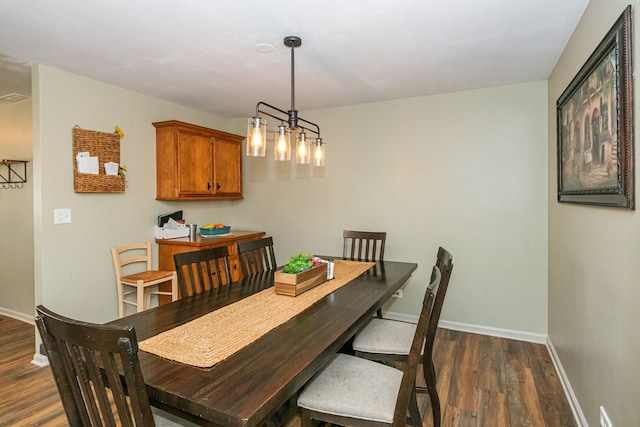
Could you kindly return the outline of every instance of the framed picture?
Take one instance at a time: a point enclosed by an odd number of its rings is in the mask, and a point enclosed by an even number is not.
[[[631,18],[631,6],[628,6],[559,98],[557,102],[558,162],[558,202],[564,202],[634,209],[634,181],[632,81]]]

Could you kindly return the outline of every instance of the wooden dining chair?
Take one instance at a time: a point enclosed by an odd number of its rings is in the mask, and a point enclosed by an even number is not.
[[[219,247],[211,248],[189,252],[174,254],[174,262],[176,269],[181,297],[189,296],[201,293],[216,288],[228,285],[232,281],[231,276],[228,256],[229,256],[227,245]]]
[[[151,265],[152,259],[151,242],[137,243],[111,248],[117,287],[119,318],[123,317],[126,313],[126,305],[134,306],[137,313],[150,307],[152,295],[170,295],[173,301],[177,300],[178,293],[176,272],[170,271],[152,270]],[[159,285],[166,282],[171,282],[171,291],[160,291]],[[128,296],[135,294],[135,299],[128,298]]]
[[[355,231],[353,230],[343,230],[343,259],[347,260],[364,261],[376,261],[384,259],[384,253],[386,238],[386,232]],[[382,318],[382,309],[378,307],[377,314],[377,318]]]
[[[243,277],[247,277],[270,270],[275,270],[277,266],[272,237],[265,237],[265,238],[243,242],[239,242],[237,245],[240,263]]]
[[[415,384],[421,351],[425,342],[428,324],[433,312],[435,299],[441,276],[438,266],[433,266],[431,278],[424,297],[421,311],[409,353],[402,371],[387,365],[354,356],[338,353],[327,366],[314,376],[304,388],[297,401],[301,411],[301,427],[310,427],[313,419],[343,426],[405,426],[408,411],[413,425],[422,427],[421,415],[417,404]]]
[[[150,406],[146,387],[138,359],[138,344],[134,328],[94,324],[66,318],[51,311],[40,304],[36,309],[37,313],[36,323],[41,336],[68,421],[70,426],[153,426],[157,424],[164,426],[197,426],[192,422],[178,417]]]
[[[352,346],[356,356],[389,364],[406,361],[410,351],[417,325],[407,322],[375,318],[355,336]],[[425,346],[420,356],[426,387],[416,387],[416,391],[422,393],[428,393],[430,398],[433,418],[433,426],[439,427],[441,423],[441,412],[439,398],[436,386],[437,381],[433,361],[433,347],[438,324],[453,267],[452,254],[441,246],[438,251],[436,265],[442,273],[440,285],[435,299],[433,311],[428,323]]]
[[[343,230],[343,258],[348,260],[365,261],[375,261],[384,259],[384,253],[386,237],[386,232],[379,232]]]

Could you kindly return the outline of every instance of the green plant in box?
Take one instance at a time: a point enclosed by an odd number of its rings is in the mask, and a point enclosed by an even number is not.
[[[303,253],[299,254],[291,257],[283,268],[284,273],[292,274],[296,274],[301,272],[313,266],[313,261],[310,255]]]

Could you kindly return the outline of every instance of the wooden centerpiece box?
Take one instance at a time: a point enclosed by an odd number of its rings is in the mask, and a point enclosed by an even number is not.
[[[321,263],[319,266],[315,266],[296,274],[285,273],[281,270],[274,271],[274,284],[275,292],[278,294],[290,296],[296,296],[318,285],[327,281],[327,263]]]

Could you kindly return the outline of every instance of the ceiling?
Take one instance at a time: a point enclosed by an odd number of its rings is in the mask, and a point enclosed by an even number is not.
[[[8,93],[30,94],[29,66],[39,63],[228,118],[251,117],[259,100],[288,110],[290,106],[290,51],[282,45],[285,35],[301,36],[303,45],[295,51],[295,84],[296,110],[308,110],[521,83],[547,79],[586,7],[589,0],[304,0],[248,0],[236,1],[184,0],[177,2],[166,0],[0,0],[0,97]],[[272,44],[274,51],[264,54],[255,48],[260,43]]]

